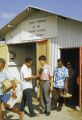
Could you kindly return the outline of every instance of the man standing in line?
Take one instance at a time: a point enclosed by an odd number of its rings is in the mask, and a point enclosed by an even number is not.
[[[46,116],[49,116],[50,115],[51,107],[51,102],[50,93],[50,89],[51,91],[53,87],[53,83],[51,77],[52,79],[52,76],[51,71],[49,66],[46,62],[46,56],[42,55],[39,57],[40,66],[41,65],[38,71],[39,72],[40,80],[40,98],[42,107],[42,111],[41,114],[46,114]]]
[[[5,60],[2,58],[0,58],[0,120],[4,120],[4,110],[6,107],[9,108],[10,108],[7,104],[7,103],[10,98],[10,97],[12,93],[12,97],[15,99],[16,99],[16,95],[15,88],[16,87],[15,84],[14,80],[10,73],[6,68],[5,70]],[[11,89],[9,89],[9,92],[3,84],[4,79],[5,80],[7,80],[11,81],[12,87],[12,92],[11,94]],[[18,119],[23,120],[23,116],[24,118],[23,113],[24,112],[19,111],[17,108],[13,107],[12,109],[11,107],[11,111],[17,113],[18,114],[20,118]],[[4,109],[3,108],[4,106]]]
[[[64,91],[67,92],[68,92],[68,79],[69,75],[68,74],[68,70],[63,64],[63,63],[62,59],[58,59],[57,62],[58,66],[55,68],[54,69],[54,86],[52,94],[52,98],[54,109],[58,111],[61,111],[63,104],[63,97],[61,97],[61,95]],[[57,103],[58,101],[58,105]]]
[[[21,68],[20,74],[21,78],[21,84],[23,92],[23,94],[21,102],[21,111],[25,111],[24,110],[26,103],[27,102],[29,110],[30,116],[31,117],[35,117],[36,115],[35,111],[34,113],[34,108],[32,102],[32,96],[31,89],[33,88],[32,85],[32,80],[36,79],[36,76],[34,76],[33,77],[31,68],[32,66],[32,58],[29,57],[25,59],[25,62]]]

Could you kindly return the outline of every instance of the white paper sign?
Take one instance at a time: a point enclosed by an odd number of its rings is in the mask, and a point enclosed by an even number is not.
[[[40,39],[47,38],[51,38],[57,36],[57,20],[55,16],[52,16],[48,17],[42,18],[31,20],[27,20],[21,23],[21,40],[25,41],[28,40]]]

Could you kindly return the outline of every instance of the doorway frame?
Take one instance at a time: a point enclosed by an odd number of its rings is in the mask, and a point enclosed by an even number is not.
[[[78,82],[79,86],[79,108],[82,109],[82,58],[81,60],[82,56],[82,47],[75,47],[77,48],[73,47],[75,48],[60,48],[60,57],[61,55],[61,50],[63,49],[64,50],[68,50],[66,49],[70,50],[75,49],[79,49],[78,53],[79,55],[79,59],[78,57],[79,61],[79,75],[78,79],[79,83]]]

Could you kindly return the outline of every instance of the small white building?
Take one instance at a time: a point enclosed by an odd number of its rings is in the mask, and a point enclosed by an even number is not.
[[[12,73],[13,71],[14,76],[20,79],[19,75],[19,71],[22,64],[23,64],[24,60],[27,56],[29,56],[33,58],[33,71],[34,75],[37,71],[38,67],[38,57],[43,54],[47,56],[47,60],[50,65],[51,65],[51,69],[53,70],[53,67],[56,66],[56,62],[58,58],[62,58],[64,62],[65,66],[66,64],[66,62],[69,61],[71,62],[76,72],[76,81],[79,80],[79,90],[78,95],[79,93],[79,98],[77,98],[79,101],[79,105],[81,109],[82,101],[82,60],[81,62],[82,54],[82,24],[80,21],[74,20],[70,18],[64,17],[66,16],[61,16],[54,13],[49,12],[38,8],[32,7],[28,7],[7,24],[0,30],[0,41],[2,42],[0,46],[0,57],[4,57],[5,56],[6,61],[7,59],[7,65]],[[6,44],[6,46],[4,46],[4,41]],[[2,44],[3,42],[3,46]]]

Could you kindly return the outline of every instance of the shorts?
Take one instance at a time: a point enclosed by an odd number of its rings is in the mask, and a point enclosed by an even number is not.
[[[11,93],[6,93],[8,94],[0,95],[0,102],[2,102],[7,103],[9,100],[11,96]]]

